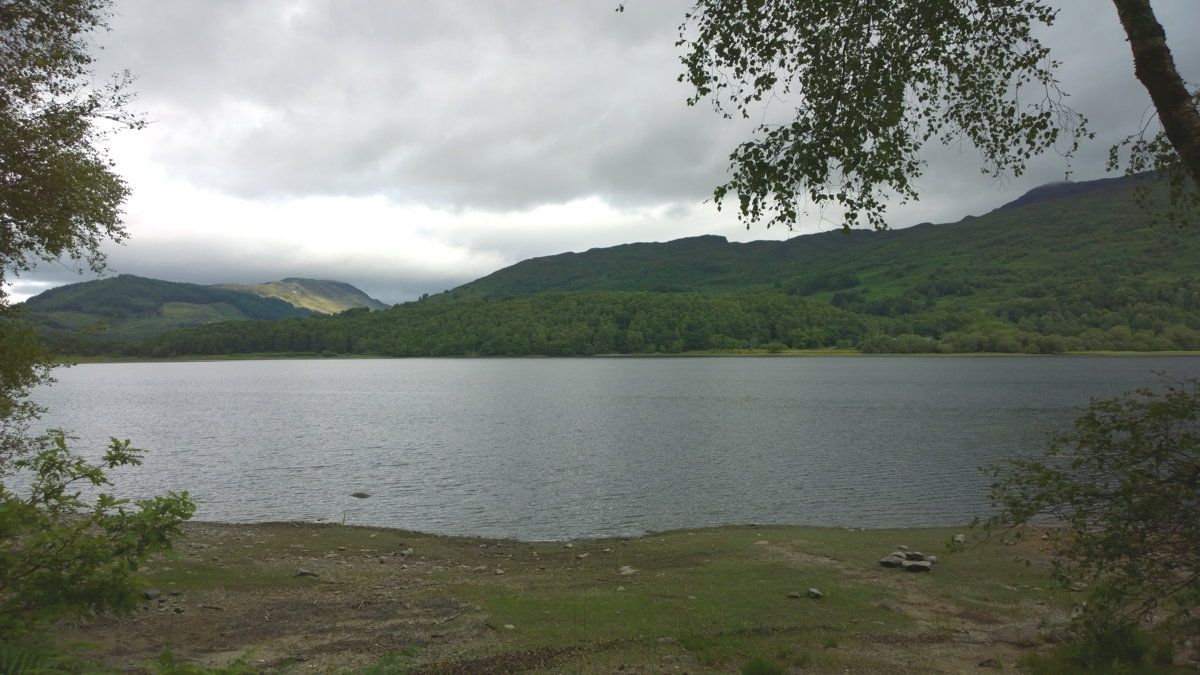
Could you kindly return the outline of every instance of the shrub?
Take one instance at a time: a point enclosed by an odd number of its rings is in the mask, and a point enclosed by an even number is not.
[[[1153,621],[1159,628],[1195,630],[1200,594],[1200,382],[1194,380],[1166,387],[1160,394],[1143,389],[1116,399],[1092,401],[1086,413],[1075,421],[1073,431],[1052,441],[1045,458],[1013,460],[991,469],[995,478],[990,499],[1000,510],[986,523],[988,529],[1018,533],[1021,526],[1046,520],[1063,527],[1052,536],[1055,576],[1065,584],[1085,584],[1091,591],[1077,627],[1089,636],[1136,635],[1128,632],[1139,623]]]
[[[108,610],[131,611],[136,605],[135,575],[138,569],[152,554],[168,549],[182,522],[191,516],[195,507],[186,492],[130,502],[101,491],[90,501],[83,497],[81,485],[101,489],[112,485],[105,472],[118,467],[141,464],[141,450],[131,447],[129,441],[113,440],[98,462],[91,463],[69,449],[65,433],[58,431],[36,441],[38,445],[27,454],[17,456],[10,465],[17,475],[30,477],[28,493],[19,494],[0,481],[0,638],[18,637],[64,614],[94,613]]]

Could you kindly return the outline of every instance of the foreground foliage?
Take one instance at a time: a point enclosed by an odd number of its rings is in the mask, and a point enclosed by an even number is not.
[[[81,487],[104,488],[112,486],[106,471],[140,464],[142,451],[114,438],[98,462],[90,462],[70,450],[63,432],[54,432],[30,453],[12,461],[12,470],[32,477],[28,493],[22,494],[0,482],[0,636],[16,636],[64,614],[133,610],[137,600],[134,574],[152,554],[168,549],[182,522],[190,517],[195,508],[187,493],[171,493],[132,503],[101,490],[91,501],[83,497]]]
[[[65,433],[38,434],[32,429],[43,410],[28,398],[33,387],[49,383],[50,361],[29,324],[8,304],[4,283],[39,262],[69,258],[98,271],[103,268],[102,242],[124,238],[120,207],[129,190],[114,170],[101,141],[114,129],[139,127],[143,122],[127,110],[129,76],[123,75],[104,85],[97,85],[93,73],[92,32],[106,28],[109,0],[6,0],[0,3],[0,262],[0,638],[2,671],[57,668],[53,651],[40,650],[38,631],[49,621],[70,614],[133,609],[135,602],[135,573],[150,556],[166,548],[195,507],[184,492],[132,502],[110,495],[108,471],[139,464],[141,451],[116,438],[97,460],[89,460],[69,449]]]
[[[1058,64],[1035,35],[1036,28],[1054,23],[1055,11],[1039,0],[994,0],[985,4],[968,0],[899,0],[871,3],[751,3],[729,0],[698,0],[685,17],[678,44],[685,49],[681,79],[694,89],[688,105],[710,100],[719,112],[757,118],[773,102],[785,108],[783,118],[774,110],[730,156],[731,178],[713,192],[717,202],[735,194],[741,219],[748,225],[761,221],[791,228],[808,203],[819,209],[831,203],[844,209],[846,227],[865,223],[878,228],[887,227],[883,214],[893,194],[904,200],[917,198],[915,183],[925,168],[919,152],[928,144],[949,145],[966,141],[979,149],[987,172],[997,176],[1021,174],[1029,157],[1052,149],[1071,155],[1086,132],[1082,118],[1066,105],[1055,74]]]
[[[1044,459],[1018,459],[994,468],[993,503],[1001,509],[986,525],[1000,531],[1048,518],[1065,526],[1054,539],[1055,575],[1062,583],[1089,587],[1088,603],[1080,619],[1080,627],[1093,637],[1127,634],[1132,627],[1152,620],[1158,626],[1194,631],[1199,625],[1197,612],[1200,608],[1200,381],[1189,381],[1158,393],[1142,390],[1118,399],[1093,401],[1087,413],[1076,421],[1073,432],[1054,441]]]
[[[890,0],[886,2],[745,2],[741,0],[695,0],[680,29],[683,72],[678,79],[694,89],[688,105],[710,100],[719,113],[761,119],[752,136],[730,154],[730,179],[713,191],[716,202],[735,195],[741,220],[793,227],[807,207],[840,206],[847,227],[863,222],[880,229],[887,226],[883,215],[889,201],[918,198],[916,183],[926,167],[921,155],[926,146],[970,144],[979,150],[985,174],[1021,176],[1031,157],[1051,150],[1070,158],[1082,139],[1092,138],[1083,117],[1068,107],[1055,73],[1060,65],[1037,35],[1056,20],[1058,11],[1043,0]],[[1130,137],[1111,150],[1109,170],[1125,165],[1129,173],[1154,169],[1169,178],[1172,206],[1161,214],[1178,223],[1195,217],[1200,183],[1200,96],[1180,74],[1150,0],[1112,0],[1132,53],[1134,72],[1153,102],[1158,125],[1129,120]]]
[[[0,170],[4,177],[0,198],[0,303],[4,303],[6,274],[27,271],[40,260],[56,260],[66,256],[99,271],[104,265],[100,245],[106,239],[122,240],[125,235],[120,208],[130,189],[114,171],[101,141],[114,129],[142,127],[143,121],[124,108],[130,97],[128,72],[99,87],[92,72],[91,33],[106,28],[109,0],[8,0],[0,4],[0,146]]]

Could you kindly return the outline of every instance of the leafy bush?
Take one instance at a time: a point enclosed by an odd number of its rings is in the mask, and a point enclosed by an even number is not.
[[[1131,626],[1121,626],[1105,632],[1086,636],[1080,640],[1064,644],[1047,653],[1028,655],[1020,664],[1033,675],[1057,675],[1063,673],[1136,673],[1177,672],[1170,668],[1172,654],[1169,646],[1144,631]]]
[[[987,522],[988,529],[1017,533],[1020,526],[1047,519],[1063,527],[1053,533],[1054,573],[1061,582],[1091,588],[1079,626],[1085,634],[1114,645],[1113,635],[1127,635],[1140,622],[1154,621],[1158,628],[1195,630],[1200,599],[1200,380],[1167,386],[1162,393],[1141,390],[1117,399],[1093,401],[1086,413],[1075,422],[1073,431],[1053,441],[1045,458],[1013,460],[993,468],[992,502],[1001,510]]]
[[[89,462],[69,449],[66,435],[59,430],[37,440],[32,452],[17,455],[10,465],[13,473],[30,477],[28,493],[20,494],[0,481],[0,637],[17,637],[63,614],[132,610],[136,605],[135,572],[151,555],[169,548],[171,538],[179,534],[181,523],[192,515],[195,506],[186,493],[172,493],[131,503],[100,491],[92,501],[85,500],[80,486],[89,485],[96,489],[112,486],[105,472],[118,467],[140,464],[142,451],[130,446],[130,442],[113,439],[98,463]]]

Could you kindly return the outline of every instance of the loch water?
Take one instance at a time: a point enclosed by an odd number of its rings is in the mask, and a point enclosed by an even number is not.
[[[117,474],[120,494],[136,497],[185,488],[199,501],[197,519],[236,522],[303,520],[386,526],[446,534],[510,537],[533,540],[641,534],[645,531],[751,522],[851,527],[959,526],[986,512],[988,479],[979,469],[1004,458],[1040,452],[1052,435],[1067,428],[1091,397],[1109,397],[1137,387],[1162,387],[1163,378],[1200,377],[1200,357],[776,357],[283,360],[86,364],[56,371],[57,383],[38,389],[34,398],[51,409],[41,423],[78,435],[75,447],[96,454],[111,435],[148,450],[144,466]]]

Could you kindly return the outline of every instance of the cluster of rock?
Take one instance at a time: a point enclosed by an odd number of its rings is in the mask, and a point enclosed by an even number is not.
[[[932,555],[927,556],[920,552],[908,550],[907,546],[901,545],[895,550],[878,561],[881,566],[892,568],[901,568],[910,572],[930,572],[937,561],[937,557]]]

